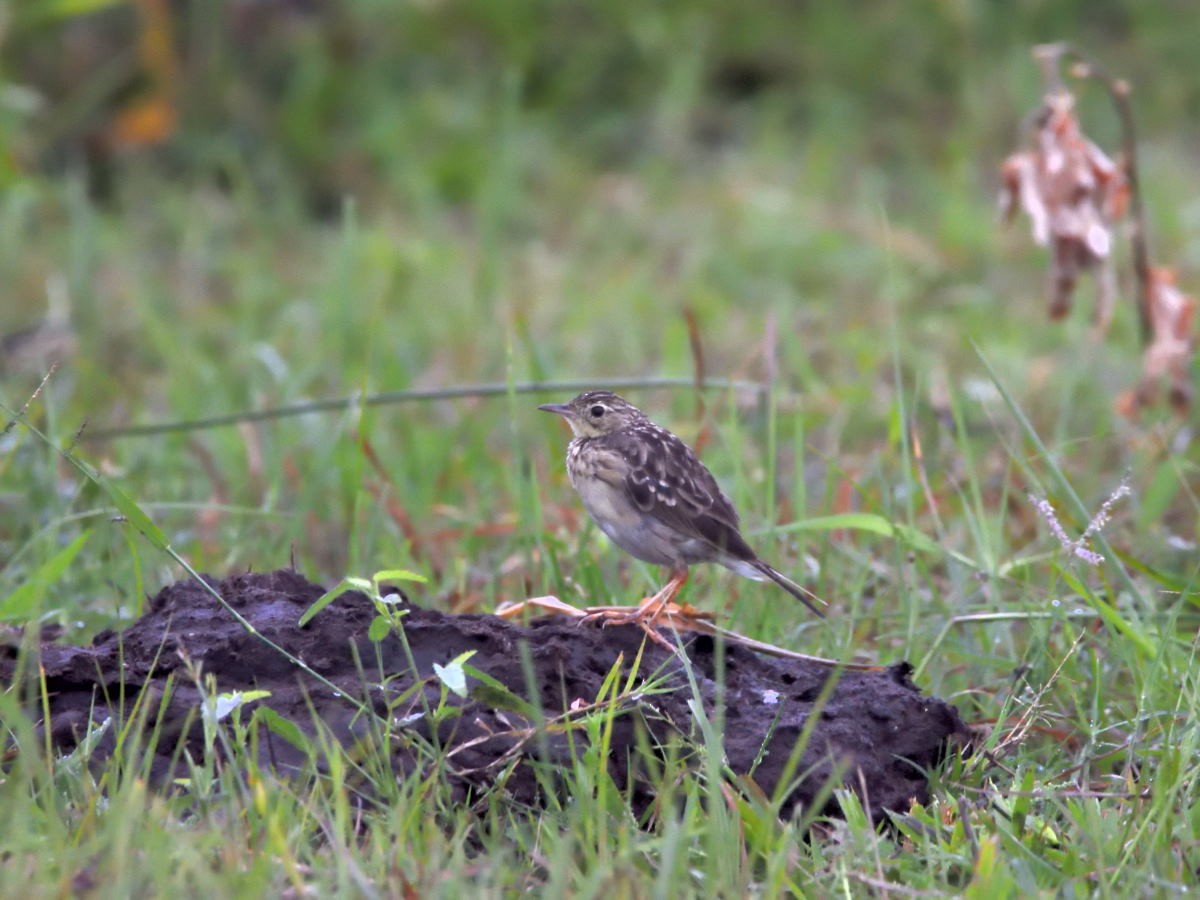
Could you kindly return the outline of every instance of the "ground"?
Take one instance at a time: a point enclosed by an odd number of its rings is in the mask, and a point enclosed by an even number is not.
[[[823,704],[820,697],[835,670],[812,662],[773,658],[697,636],[686,642],[686,661],[648,641],[635,625],[603,628],[547,616],[522,626],[491,615],[451,615],[407,605],[402,630],[374,643],[366,633],[378,610],[363,593],[345,593],[301,629],[297,620],[325,590],[290,569],[263,574],[238,574],[210,584],[260,632],[339,688],[333,692],[243,627],[196,581],[182,581],[159,591],[143,617],[121,632],[102,632],[89,648],[43,643],[40,653],[52,740],[60,753],[72,752],[92,722],[134,707],[136,698],[148,691],[147,724],[160,734],[149,773],[163,787],[185,774],[178,744],[181,739],[194,760],[202,755],[201,691],[206,689],[195,668],[215,677],[218,691],[270,691],[260,700],[311,736],[319,727],[345,745],[380,734],[348,698],[361,698],[388,723],[390,755],[398,772],[429,764],[436,746],[446,775],[465,801],[503,775],[514,800],[535,805],[550,784],[530,762],[540,758],[566,766],[586,743],[579,729],[562,727],[597,699],[619,659],[623,687],[637,656],[643,654],[630,690],[622,692],[608,755],[609,770],[639,814],[652,799],[639,754],[703,742],[692,699],[699,694],[708,717],[719,723],[716,698],[724,695],[724,748],[730,771],[751,778],[768,797],[790,773],[806,773],[780,807],[784,814],[816,802],[831,775],[859,793],[875,820],[928,798],[927,772],[968,735],[955,708],[916,689],[902,661],[878,672],[842,671]],[[304,771],[306,753],[264,726],[258,754],[281,775]],[[469,663],[512,693],[469,677],[466,698],[447,690],[434,671],[473,650]],[[31,699],[39,694],[30,670],[17,672],[17,651],[11,647],[0,660],[0,676],[7,684],[24,677]],[[798,765],[788,759],[817,708],[819,714]],[[99,766],[113,750],[114,729],[95,746],[91,762]],[[536,708],[557,727],[532,728]],[[42,719],[41,704],[31,703],[30,713]]]

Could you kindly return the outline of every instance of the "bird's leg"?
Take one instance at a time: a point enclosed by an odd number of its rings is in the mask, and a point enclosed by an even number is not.
[[[638,607],[635,620],[640,624],[644,622],[653,622],[670,606],[688,579],[688,570],[685,566],[673,571],[672,575],[667,584],[652,596],[644,600]]]

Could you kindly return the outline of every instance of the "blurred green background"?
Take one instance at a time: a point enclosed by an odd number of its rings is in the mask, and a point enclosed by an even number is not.
[[[846,817],[807,841],[774,819],[706,741],[699,772],[667,765],[654,821],[634,821],[590,748],[564,783],[570,802],[522,811],[498,786],[465,803],[420,771],[401,778],[353,749],[309,786],[197,760],[188,791],[148,795],[136,728],[119,730],[127,751],[102,773],[43,744],[30,727],[50,705],[6,689],[0,805],[14,822],[0,848],[0,894],[141,896],[369,895],[372,882],[415,896],[500,896],[545,883],[551,896],[729,896],[908,892],[936,896],[1173,896],[1196,881],[1196,649],[1200,474],[1191,421],[1156,407],[1134,422],[1113,411],[1142,368],[1126,245],[1117,250],[1124,299],[1107,340],[1091,339],[1089,278],[1065,322],[1046,319],[1046,251],[1032,245],[1026,222],[997,222],[998,165],[1027,139],[1022,126],[1043,96],[1032,46],[1065,39],[1132,83],[1154,262],[1178,266],[1184,291],[1200,285],[1200,61],[1195,1],[871,0],[856,3],[453,0],[0,0],[0,404],[19,410],[56,360],[60,366],[29,406],[25,424],[0,432],[0,636],[11,653],[12,623],[60,623],[72,641],[131,617],[184,570],[115,515],[112,498],[54,452],[69,445],[139,504],[192,566],[215,575],[290,565],[324,584],[400,566],[430,578],[405,587],[420,605],[469,612],[548,592],[577,605],[637,602],[662,576],[612,547],[586,518],[564,475],[564,425],[534,408],[571,392],[516,392],[520,381],[577,379],[598,387],[653,377],[681,378],[684,388],[623,388],[629,399],[697,446],[742,513],[746,533],[762,556],[831,603],[820,622],[775,588],[699,566],[685,597],[729,628],[806,653],[916,664],[915,680],[979,726],[986,750],[934,777],[932,804],[883,834],[845,797]],[[102,432],[387,391],[425,391],[484,383],[501,390],[142,435]],[[1048,498],[1070,542],[1125,479],[1133,495],[1114,504],[1094,568],[1060,547],[1033,498]],[[1120,133],[1104,92],[1085,85],[1078,106],[1088,133],[1112,153]],[[375,811],[353,804],[347,783],[366,769],[389,801]],[[700,356],[707,375],[759,383],[763,390],[691,390]],[[578,725],[607,736],[618,707]]]
[[[711,437],[704,455],[738,499],[752,529],[854,507],[901,518],[984,560],[1001,557],[1039,539],[1037,519],[1007,505],[1031,485],[1011,481],[1021,440],[1005,423],[973,342],[1098,503],[1127,469],[1158,491],[1137,525],[1195,538],[1195,513],[1177,466],[1162,475],[1163,447],[1112,414],[1112,397],[1137,379],[1140,351],[1132,309],[1123,306],[1107,343],[1087,343],[1088,282],[1068,323],[1047,325],[1042,294],[1045,258],[1020,223],[1005,231],[995,221],[996,167],[1022,140],[1021,122],[1042,96],[1031,45],[1065,38],[1133,82],[1157,258],[1193,272],[1200,263],[1196,138],[1200,77],[1187,2],[758,2],[388,2],[27,0],[0,5],[4,89],[0,94],[0,334],[70,319],[68,338],[48,351],[14,338],[4,345],[2,397],[12,407],[25,401],[53,356],[62,364],[31,413],[62,444],[88,421],[79,449],[145,503],[188,557],[210,570],[281,565],[293,554],[314,578],[411,563],[435,575],[436,601],[467,608],[531,590],[562,590],[562,569],[541,565],[566,550],[597,559],[609,574],[630,564],[586,530],[561,472],[562,428],[531,411],[546,396],[406,404],[146,438],[88,440],[102,427],[192,418],[371,391],[538,379],[692,375],[691,315],[709,375],[769,382],[774,403],[717,393],[703,412],[685,393],[631,392],[631,398],[688,438]],[[0,534],[11,585],[79,531],[99,526],[75,575],[80,591],[169,580],[170,570],[148,575],[119,530],[103,526],[101,500],[19,429],[5,437]],[[964,478],[977,484],[987,527],[923,511],[906,445],[918,437],[935,493],[953,508]],[[1100,90],[1082,92],[1083,121],[1102,145],[1115,147],[1117,124]],[[793,569],[806,549],[782,537],[761,539]],[[582,595],[618,583],[593,576]],[[865,574],[833,590],[861,591]]]

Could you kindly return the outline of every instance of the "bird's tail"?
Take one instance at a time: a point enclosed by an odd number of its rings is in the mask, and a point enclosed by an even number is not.
[[[818,605],[825,606],[825,602],[812,592],[793,581],[766,563],[760,560],[754,560],[750,564],[755,570],[773,581],[807,606],[819,618],[825,617]]]

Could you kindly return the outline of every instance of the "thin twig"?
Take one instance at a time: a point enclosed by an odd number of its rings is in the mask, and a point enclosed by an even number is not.
[[[757,382],[727,379],[706,379],[698,385],[694,378],[668,377],[644,378],[596,378],[585,380],[571,380],[528,382],[511,385],[504,383],[487,383],[439,388],[390,391],[316,400],[257,410],[248,410],[195,419],[95,429],[83,436],[85,441],[98,441],[209,429],[247,422],[267,421],[319,412],[420,401],[446,400],[473,397],[506,396],[510,392],[520,394],[582,391],[601,385],[615,389],[695,388],[765,392],[767,387]]]

